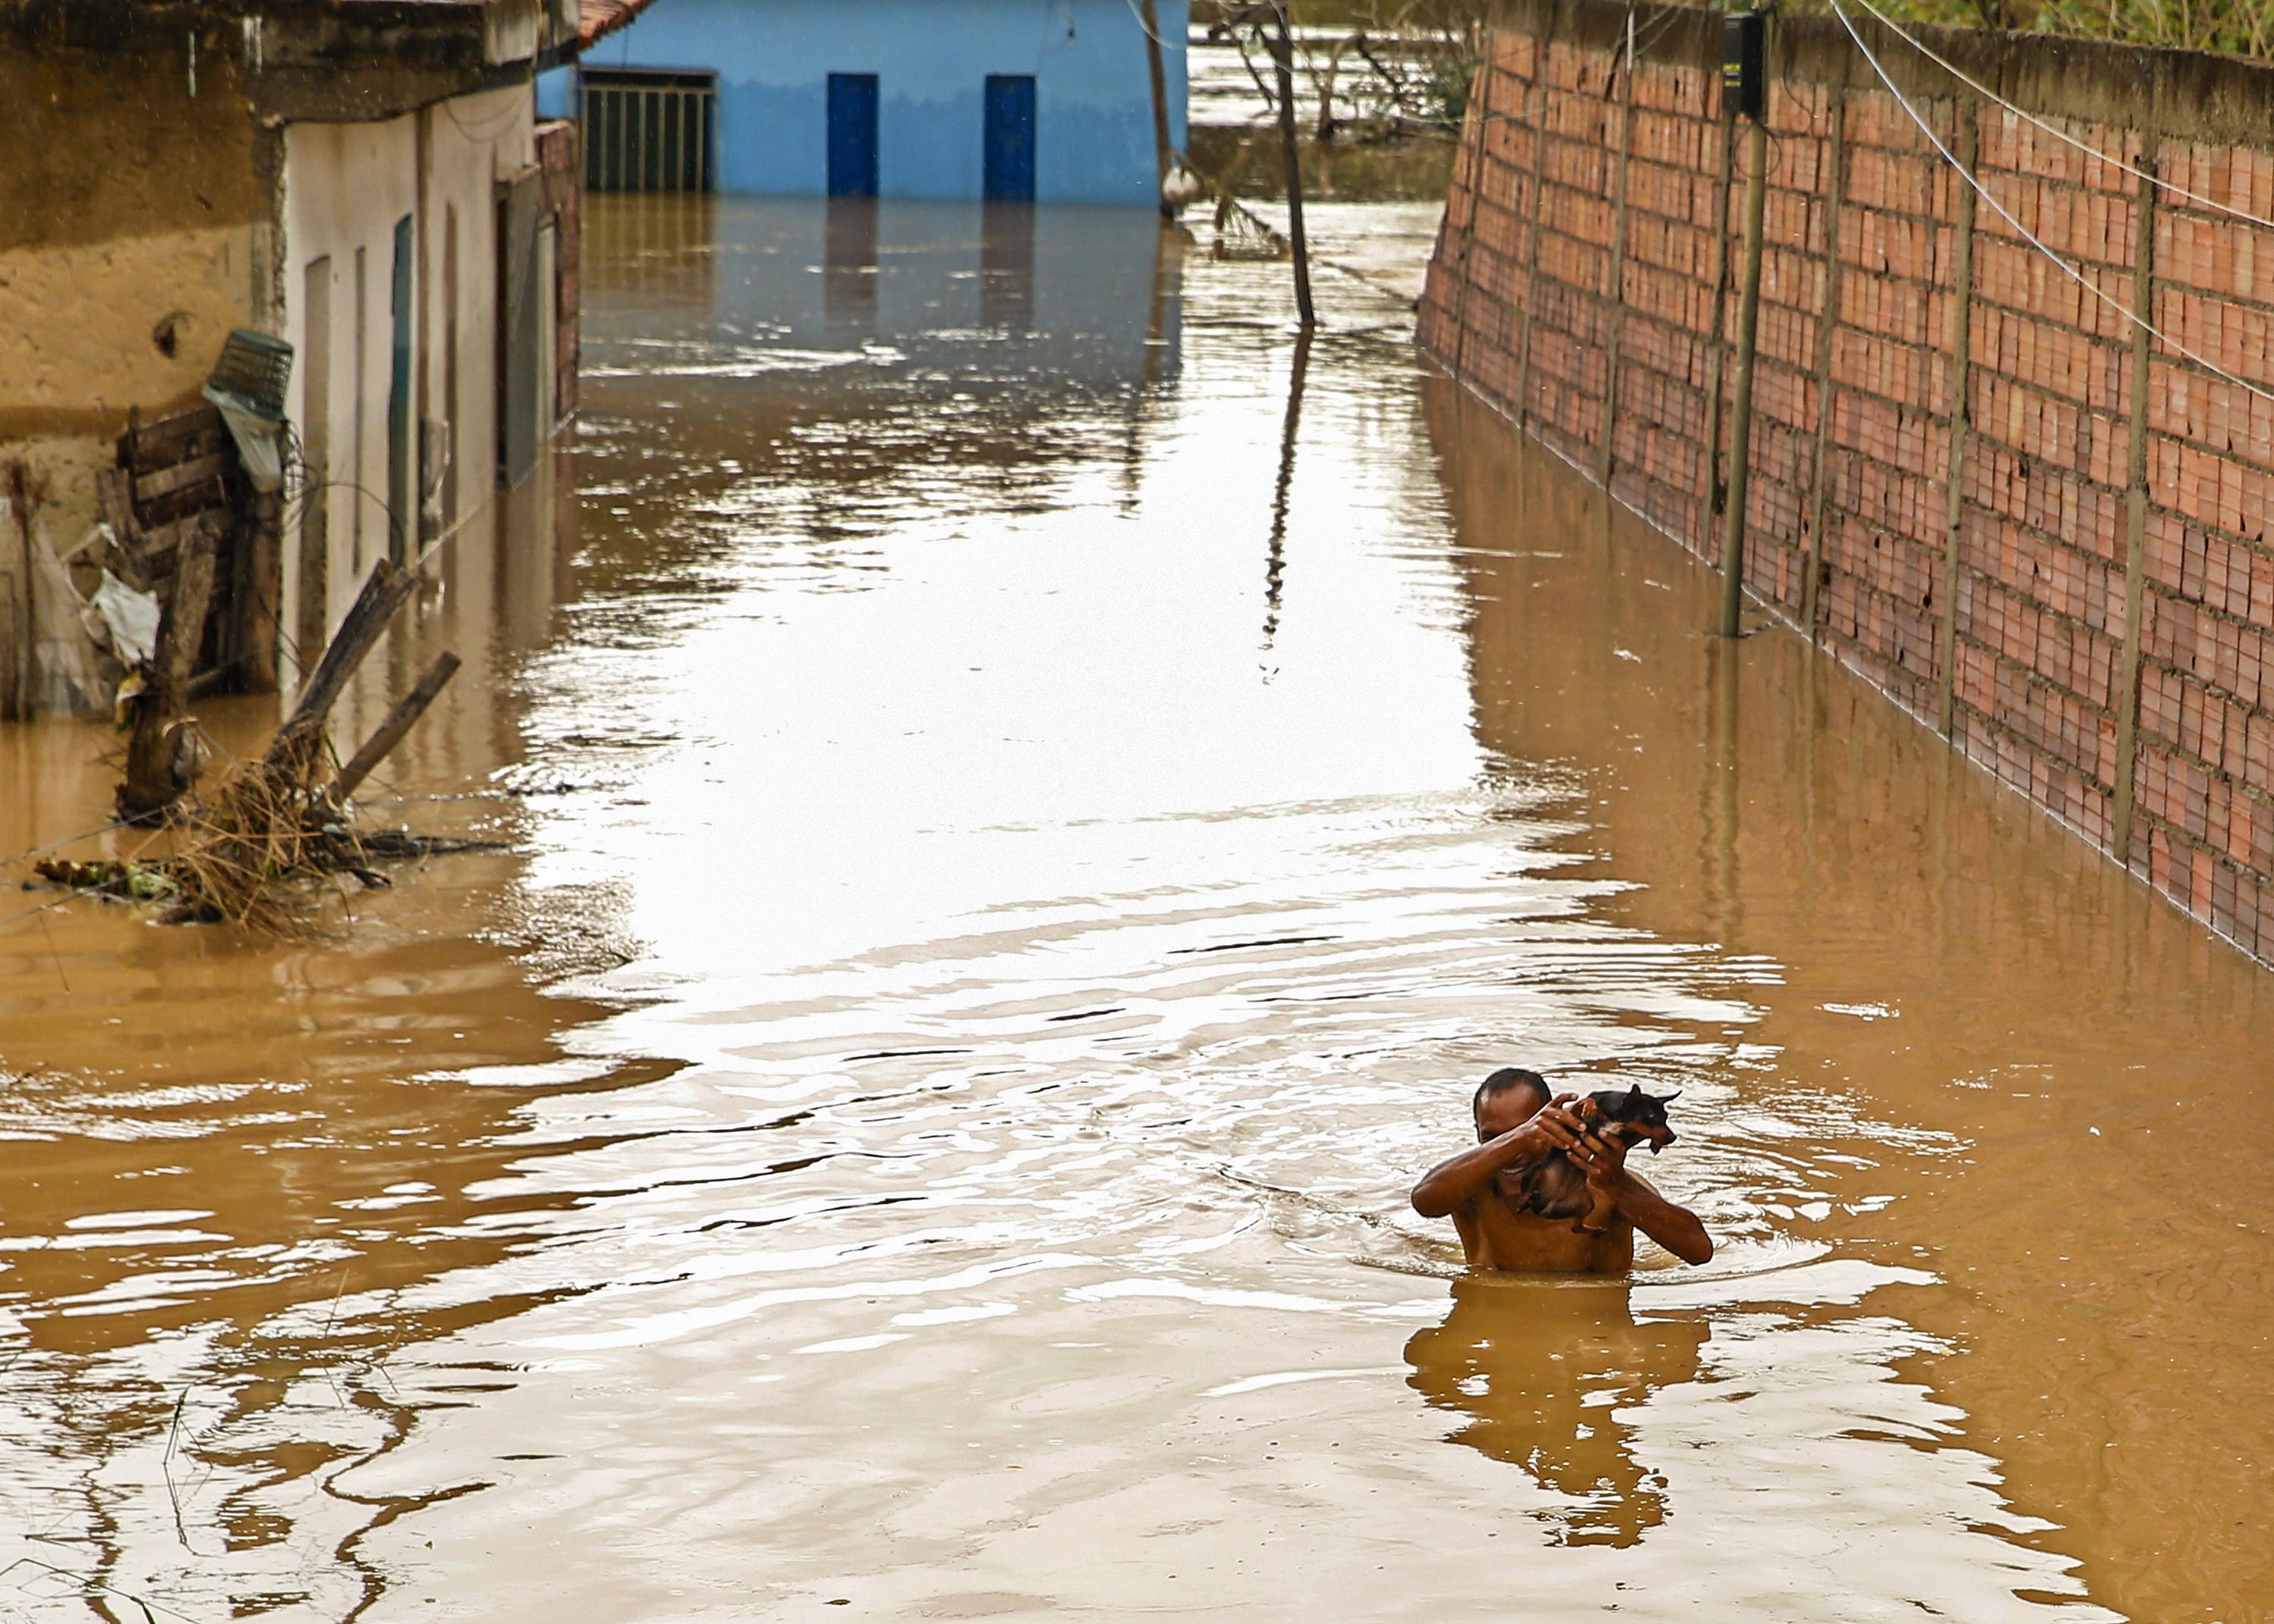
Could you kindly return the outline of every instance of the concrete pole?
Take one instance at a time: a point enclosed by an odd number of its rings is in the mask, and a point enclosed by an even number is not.
[[[1948,390],[1949,434],[1946,455],[1945,562],[1939,644],[1939,681],[1938,728],[1946,740],[1953,736],[1955,712],[1957,614],[1962,570],[1966,452],[1969,428],[1970,320],[1976,191],[1955,175],[1952,182],[1959,186]],[[1969,173],[1978,169],[1978,108],[1961,103],[1958,132],[1961,162]]]
[[[1276,64],[1280,125],[1298,309],[1302,327],[1316,326],[1311,290],[1294,104],[1291,26],[1286,0],[1275,0],[1273,7],[1278,32],[1272,49]]]
[[[1547,46],[1545,41],[1535,41],[1529,94],[1533,151],[1528,193],[1523,206],[1529,216],[1518,339],[1517,390],[1511,404],[1514,421],[1519,432],[1526,431],[1532,352],[1532,320],[1539,258],[1538,247],[1545,217],[1542,197],[1545,147],[1548,139],[1547,111],[1547,88],[1545,73]]]
[[[1714,192],[1714,259],[1709,331],[1706,340],[1708,376],[1706,392],[1706,420],[1701,457],[1703,477],[1699,492],[1695,550],[1703,558],[1711,549],[1719,486],[1719,463],[1726,364],[1727,294],[1731,258],[1727,223],[1734,165],[1736,120],[1731,117],[1719,122],[1721,135]]]
[[[2135,243],[2132,310],[2139,319],[2132,331],[2124,625],[2120,666],[2111,697],[2117,722],[2110,855],[2128,868],[2135,816],[2137,733],[2144,600],[2144,553],[2147,496],[2148,433],[2151,344],[2145,321],[2151,320],[2154,273],[2155,209],[2158,188],[2152,178],[2141,179],[2135,207]],[[2151,133],[2144,138],[2139,168],[2148,178],[2157,173],[2157,142]]]
[[[1628,191],[1631,156],[1635,66],[1633,39],[1633,13],[1630,11],[1627,51],[1624,62],[1625,91],[1617,115],[1620,125],[1613,234],[1608,273],[1605,387],[1601,442],[1597,450],[1596,483],[1608,493],[1615,465],[1615,436],[1623,309],[1623,272],[1629,219]]]
[[[1455,298],[1451,370],[1456,380],[1469,382],[1465,367],[1466,309],[1472,283],[1472,260],[1476,242],[1483,180],[1493,115],[1493,93],[1497,70],[1493,57],[1487,55],[1475,74],[1468,117],[1474,128],[1474,141],[1464,140],[1469,160],[1465,187],[1468,196],[1468,223],[1459,240],[1459,282]]]
[[[1830,123],[1826,215],[1826,282],[1815,361],[1818,410],[1812,462],[1808,545],[1803,583],[1801,620],[1803,631],[1813,642],[1818,625],[1825,544],[1826,463],[1833,416],[1834,338],[1840,316],[1842,272],[1839,237],[1846,165],[1845,92],[1835,88],[1829,95]]]
[[[1724,518],[1723,588],[1720,631],[1724,637],[1738,636],[1743,598],[1751,420],[1764,224],[1767,132],[1758,119],[1748,125],[1744,243],[1731,434],[1731,470]]]

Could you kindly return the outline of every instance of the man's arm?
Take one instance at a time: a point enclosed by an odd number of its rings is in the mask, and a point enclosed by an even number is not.
[[[1668,1200],[1641,1177],[1625,1169],[1625,1147],[1590,1133],[1570,1154],[1586,1174],[1591,1187],[1605,1191],[1639,1230],[1688,1264],[1703,1265],[1713,1255],[1713,1243],[1695,1214]]]
[[[1415,1212],[1426,1218],[1445,1217],[1465,1207],[1507,1168],[1540,1160],[1555,1149],[1571,1150],[1581,1143],[1582,1126],[1567,1107],[1577,1095],[1559,1096],[1519,1126],[1443,1161],[1426,1174],[1412,1190],[1410,1199]]]

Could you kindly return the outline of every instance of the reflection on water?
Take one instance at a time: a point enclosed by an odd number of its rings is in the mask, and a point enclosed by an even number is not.
[[[1411,1385],[1433,1405],[1465,1417],[1449,1437],[1517,1468],[1556,1500],[1540,1514],[1558,1545],[1631,1545],[1664,1519],[1666,1478],[1637,1458],[1629,1410],[1660,1389],[1696,1380],[1707,1327],[1694,1316],[1637,1319],[1630,1288],[1622,1282],[1545,1282],[1476,1276],[1457,1280],[1444,1323],[1417,1332],[1405,1346]]]
[[[77,906],[0,931],[0,1614],[136,1597],[187,1617],[511,1619],[559,1612],[566,1570],[579,1619],[1126,1616],[1690,1618],[2238,1620],[2261,1609],[2274,1574],[2237,1518],[2268,1499],[2274,1425],[2254,1388],[2269,1257],[2247,1177],[2140,1177],[2208,1120],[2240,1169],[2274,1152],[2262,979],[1781,639],[1711,640],[1713,582],[1417,366],[1397,304],[1322,275],[1323,330],[1296,348],[1283,267],[1209,261],[1140,214],[594,198],[586,262],[589,378],[567,535],[538,510],[454,544],[388,664],[394,682],[448,645],[469,662],[390,779],[392,817],[509,838],[515,850],[430,863],[324,943],[248,944]],[[1681,1090],[1681,1143],[1651,1171],[1721,1242],[1702,1271],[1649,1253],[1630,1284],[1448,1282],[1457,1252],[1404,1205],[1414,1176],[1464,1140],[1473,1080],[1507,1060]],[[0,730],[0,830],[11,851],[102,820],[95,731]],[[208,719],[245,742],[262,719],[240,703]]]

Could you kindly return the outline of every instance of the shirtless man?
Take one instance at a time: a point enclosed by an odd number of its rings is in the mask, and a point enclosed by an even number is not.
[[[1624,1165],[1626,1152],[1617,1142],[1588,1132],[1570,1109],[1577,1094],[1551,1096],[1547,1082],[1533,1071],[1510,1068],[1495,1071],[1478,1088],[1472,1108],[1480,1144],[1434,1166],[1412,1189],[1411,1203],[1422,1217],[1453,1217],[1472,1269],[1622,1274],[1631,1267],[1637,1228],[1690,1265],[1705,1264],[1713,1255],[1713,1243],[1694,1214],[1670,1201]],[[1597,1237],[1576,1232],[1570,1219],[1549,1220],[1520,1209],[1520,1176],[1527,1167],[1557,1150],[1566,1151],[1585,1174],[1591,1187],[1610,1193],[1617,1207],[1608,1232]]]

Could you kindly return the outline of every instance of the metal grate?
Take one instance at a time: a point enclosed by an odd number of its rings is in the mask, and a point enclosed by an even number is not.
[[[716,73],[629,69],[584,69],[579,76],[585,144],[585,185],[593,192],[710,192],[716,184]]]
[[[293,354],[292,346],[280,338],[253,330],[237,329],[229,335],[206,390],[217,404],[235,404],[241,411],[273,421],[282,420]]]

